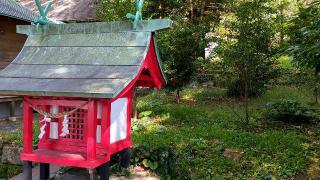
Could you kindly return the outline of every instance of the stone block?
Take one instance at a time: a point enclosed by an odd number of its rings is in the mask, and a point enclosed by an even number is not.
[[[22,149],[22,148],[13,147],[8,145],[5,145],[2,150],[2,163],[8,163],[18,165],[22,164],[21,163],[20,156]]]

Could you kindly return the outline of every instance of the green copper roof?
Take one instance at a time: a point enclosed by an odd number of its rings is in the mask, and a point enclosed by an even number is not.
[[[60,25],[54,24],[49,24],[42,27],[39,32],[35,26],[17,26],[17,32],[22,34],[33,35],[51,35],[74,34],[89,34],[106,33],[117,32],[115,33],[122,32],[130,31],[139,32],[153,32],[169,28],[172,26],[172,21],[168,19],[156,19],[154,20],[142,21],[142,24],[135,29],[133,27],[132,23],[128,21],[101,22],[91,23],[81,23],[59,24]]]
[[[20,26],[18,31],[30,34],[22,50],[13,62],[6,68],[0,72],[0,94],[43,96],[61,96],[76,97],[99,98],[112,98],[118,95],[136,76],[144,61],[154,34],[153,31],[162,29],[168,27],[161,24],[151,26],[145,21],[145,26],[140,28],[140,31],[130,31],[132,24],[128,22],[99,23],[69,24],[43,26],[41,32],[35,31],[34,26]],[[113,26],[118,23],[117,27]]]
[[[13,0],[0,0],[0,15],[5,16],[6,16],[22,20],[30,22],[33,22],[39,18],[39,14],[35,13],[23,6]]]

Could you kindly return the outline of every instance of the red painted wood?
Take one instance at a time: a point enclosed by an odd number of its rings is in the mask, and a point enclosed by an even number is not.
[[[49,142],[39,144],[38,147],[40,149],[53,150],[69,152],[76,153],[80,153],[85,154],[88,146],[78,145],[75,143],[71,145],[66,145],[62,143],[56,142],[52,142],[52,140],[48,141]],[[110,147],[104,148],[101,145],[97,144],[96,150],[96,154],[109,154],[108,149]]]
[[[23,120],[23,152],[26,153],[32,153],[32,143],[33,131],[32,133],[33,125],[33,111],[30,107],[28,103],[24,102],[23,105],[23,111],[24,115]]]
[[[129,137],[125,139],[114,143],[110,145],[109,150],[108,148],[108,153],[112,155],[113,154],[115,154],[122,151],[122,150],[132,147],[133,144],[130,135]]]
[[[95,160],[96,156],[96,136],[97,118],[97,105],[96,101],[92,100],[91,99],[88,105],[88,116],[87,125],[88,123],[87,130],[87,137],[86,141],[87,145],[87,159],[90,160]]]
[[[151,41],[149,51],[148,50],[149,55],[147,58],[147,68],[150,75],[153,80],[154,83],[158,90],[162,89],[161,88],[165,83],[164,77],[162,75],[160,68],[160,66],[157,60],[156,52],[155,51],[154,40],[152,37]]]
[[[85,153],[86,151],[86,133],[87,125],[85,121],[87,121],[87,111],[82,109],[83,110],[78,110],[73,114],[68,116],[69,122],[69,128],[70,134],[65,137],[60,137],[60,135],[58,140],[49,139],[44,139],[39,142],[39,148],[49,149],[60,150],[64,150],[72,152],[80,152]],[[58,121],[58,134],[59,136],[62,131],[62,126],[63,118],[60,118],[56,121]],[[69,107],[59,106],[59,112],[63,112],[72,110],[72,109],[76,107]],[[83,147],[85,148],[80,148]]]
[[[141,86],[144,87],[148,87],[153,88],[154,87],[154,83],[151,81],[137,81],[135,85],[137,87]]]
[[[153,79],[148,75],[142,74],[139,79],[139,81],[152,81]]]
[[[131,138],[131,126],[132,110],[132,104],[133,94],[133,90],[131,91],[127,94],[128,101],[127,114],[127,138]]]
[[[46,163],[59,165],[64,166],[71,166],[75,167],[93,169],[109,161],[111,156],[107,155],[97,155],[97,157],[95,160],[89,161],[86,160],[87,158],[85,153],[77,153],[61,151],[51,150],[37,149],[39,150],[35,150],[32,154],[24,153],[22,153],[21,157],[22,161],[31,161],[41,163]]]
[[[108,148],[108,147],[110,144],[110,123],[111,109],[111,105],[110,101],[105,101],[107,102],[102,102],[102,119],[101,123],[102,127],[101,142],[103,148]]]
[[[53,106],[53,105],[69,107],[77,107],[82,105],[86,103],[88,101],[74,100],[58,100],[42,99],[33,99],[27,98],[27,101],[32,104],[35,105],[41,106],[46,105]],[[81,108],[82,109],[87,109],[87,105]]]
[[[157,60],[154,43],[154,38],[151,38],[150,47],[147,54],[146,58],[142,66],[138,72],[136,77],[127,85],[127,87],[122,90],[116,97],[111,100],[114,101],[119,98],[122,97],[135,87],[137,86],[137,82],[138,82],[143,72],[143,71],[147,71],[150,75],[153,81],[153,87],[157,87],[160,90],[165,83],[165,81],[164,77],[163,77],[160,69],[160,65]],[[148,82],[147,86],[148,85],[147,87],[150,87]],[[142,85],[144,85],[143,82]]]

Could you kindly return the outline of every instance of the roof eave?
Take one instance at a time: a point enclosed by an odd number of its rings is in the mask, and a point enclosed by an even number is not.
[[[51,97],[68,97],[87,98],[111,98],[115,95],[113,94],[95,93],[90,93],[72,92],[53,92],[35,91],[19,91],[5,90],[1,90],[1,95],[6,95],[25,96],[32,96]]]

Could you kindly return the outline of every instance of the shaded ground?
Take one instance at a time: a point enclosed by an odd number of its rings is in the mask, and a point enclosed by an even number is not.
[[[83,169],[77,169],[63,168],[59,166],[54,165],[50,165],[50,178],[53,180],[86,180],[87,176],[87,171]],[[112,175],[109,180],[159,180],[160,178],[156,176],[152,175],[146,171],[133,171],[133,173],[129,176],[118,176]],[[33,168],[32,176],[33,174],[33,179],[38,179],[40,178],[39,171],[39,166],[37,166]],[[20,174],[10,179],[11,180],[21,180],[22,178],[22,174]]]
[[[73,169],[66,172],[56,175],[56,177],[52,179],[57,180],[85,180],[87,176],[87,171],[85,170],[77,169]],[[110,180],[159,180],[160,178],[156,176],[153,176],[149,174],[146,172],[134,172],[129,176],[116,176],[114,175],[110,176]]]

